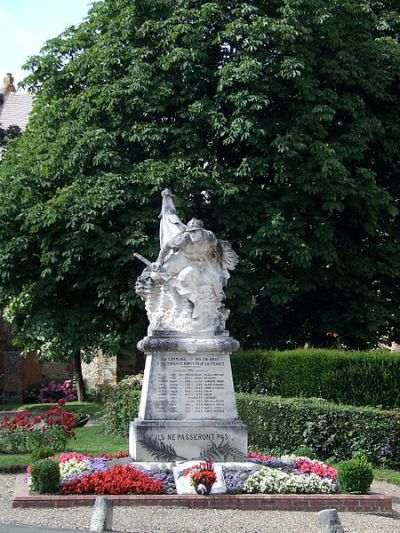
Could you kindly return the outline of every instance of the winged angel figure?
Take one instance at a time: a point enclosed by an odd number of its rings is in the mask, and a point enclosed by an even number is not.
[[[176,212],[174,195],[166,188],[162,193],[162,207],[160,217],[160,251],[156,262],[149,263],[136,282],[136,292],[144,300],[150,324],[149,333],[160,331],[190,336],[208,336],[223,333],[229,312],[223,304],[224,294],[223,290],[230,276],[229,271],[234,269],[238,262],[238,256],[233,250],[229,242],[217,239],[214,233],[205,229],[202,221],[192,218],[186,225],[181,221]]]

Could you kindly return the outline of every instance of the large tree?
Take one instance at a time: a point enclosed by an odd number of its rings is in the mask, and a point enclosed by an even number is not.
[[[16,125],[10,125],[5,128],[3,128],[0,122],[0,164],[1,162],[7,145],[11,140],[20,136],[22,132],[20,127]],[[1,105],[1,99],[0,101],[0,107]]]
[[[32,117],[25,135],[9,149],[0,180],[0,294],[20,339],[28,349],[41,348],[43,356],[66,355],[100,346],[110,352],[141,337],[145,330],[144,310],[134,292],[134,281],[142,267],[132,256],[136,250],[151,259],[156,257],[160,191],[168,185],[176,194],[181,218],[196,215],[221,238],[229,238],[242,260],[228,287],[231,332],[246,346],[311,342],[315,345],[327,344],[332,332],[349,346],[372,346],[381,333],[395,334],[399,324],[400,248],[399,244],[400,46],[400,10],[395,0],[263,0],[206,2],[189,0],[104,0],[93,5],[86,20],[46,43],[41,53],[26,63],[31,72],[24,83],[36,95]]]

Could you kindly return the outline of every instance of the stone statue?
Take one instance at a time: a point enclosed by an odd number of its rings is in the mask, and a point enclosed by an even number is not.
[[[16,89],[14,83],[14,79],[11,73],[7,73],[5,77],[3,79],[3,83],[2,92],[7,95],[11,94],[12,93],[16,93]]]
[[[213,233],[205,229],[201,221],[193,218],[185,226],[177,215],[173,194],[166,188],[162,193],[162,207],[160,217],[160,252],[155,263],[147,262],[147,266],[136,282],[136,292],[144,300],[150,325],[149,334],[156,331],[186,336],[202,336],[207,337],[224,333],[226,320],[230,312],[223,305],[224,294],[223,290],[230,276],[228,271],[234,269],[238,262],[238,257],[228,242],[217,239]]]
[[[129,424],[129,454],[136,461],[161,461],[166,462],[198,459],[229,460],[243,460],[247,455],[247,429],[238,418],[230,360],[230,354],[240,348],[239,342],[231,337],[224,328],[229,312],[223,305],[225,285],[238,262],[238,257],[228,242],[217,239],[213,232],[206,229],[201,221],[194,217],[185,225],[176,212],[174,195],[166,188],[162,193],[162,205],[160,217],[160,249],[156,262],[150,262],[139,254],[134,255],[148,265],[136,281],[136,292],[144,301],[150,325],[148,335],[138,342],[138,349],[146,353],[146,363],[138,417]]]

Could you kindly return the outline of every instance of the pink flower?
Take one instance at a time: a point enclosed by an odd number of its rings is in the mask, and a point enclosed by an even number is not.
[[[335,469],[318,461],[314,461],[307,459],[299,459],[294,465],[301,473],[308,474],[314,473],[321,478],[329,478],[335,481],[337,472]]]

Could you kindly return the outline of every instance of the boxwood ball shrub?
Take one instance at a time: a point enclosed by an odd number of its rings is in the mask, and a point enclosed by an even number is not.
[[[356,459],[353,459],[339,463],[337,471],[337,477],[340,487],[343,492],[354,493],[360,493],[362,494],[367,493],[373,480],[373,472],[372,465],[365,460],[360,458]]]
[[[55,455],[55,452],[53,448],[46,446],[42,446],[44,447],[39,447],[33,450],[31,454],[31,463],[37,462],[37,461],[51,457]]]
[[[60,483],[60,472],[58,463],[49,459],[42,459],[32,464],[31,471],[32,488],[36,491],[42,494],[50,494],[58,492]]]
[[[383,350],[363,351],[351,351],[327,349],[298,349],[285,351],[269,350],[256,350],[232,354],[231,360],[236,391],[292,397],[319,397],[339,403],[351,405],[391,408],[400,407],[400,354],[394,354]]]

